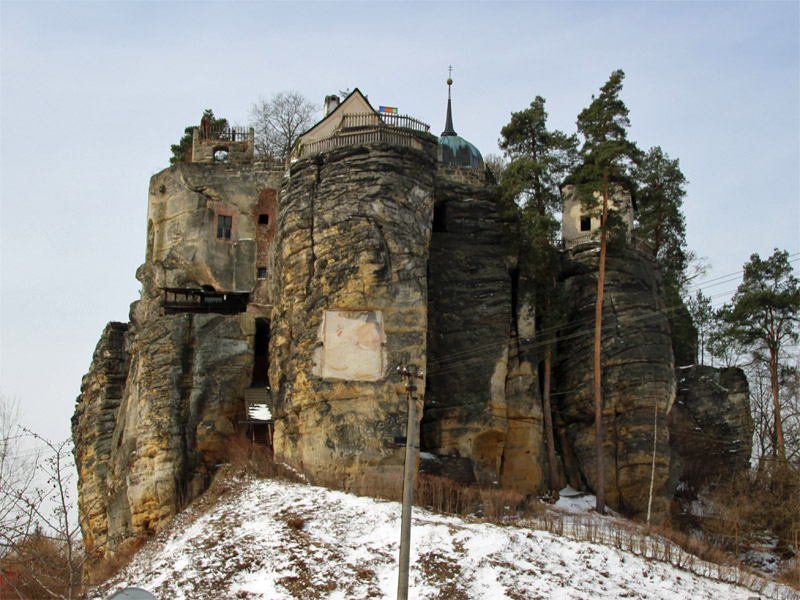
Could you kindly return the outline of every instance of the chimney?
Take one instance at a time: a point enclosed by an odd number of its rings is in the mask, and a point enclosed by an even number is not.
[[[329,95],[325,97],[324,106],[325,110],[324,115],[326,117],[335,110],[338,106],[340,102],[338,95]]]

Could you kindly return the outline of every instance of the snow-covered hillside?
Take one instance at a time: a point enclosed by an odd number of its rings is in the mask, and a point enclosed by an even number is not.
[[[89,596],[99,600],[128,585],[144,588],[161,600],[280,599],[332,599],[396,598],[400,505],[305,485],[268,480],[249,480],[229,483],[226,491],[213,501],[198,502],[176,518],[170,527],[140,551],[125,571]],[[632,599],[745,600],[764,596],[744,588],[708,579],[676,567],[598,544],[579,542],[538,530],[493,524],[436,514],[415,508],[412,534],[410,598],[456,600],[628,598]],[[769,595],[778,598],[800,598],[788,589],[770,586]]]

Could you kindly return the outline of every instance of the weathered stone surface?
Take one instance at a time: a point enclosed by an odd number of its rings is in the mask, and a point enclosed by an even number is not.
[[[613,508],[635,516],[646,513],[651,473],[655,468],[653,512],[663,517],[669,507],[666,487],[670,459],[666,418],[675,397],[675,378],[669,326],[664,314],[663,289],[661,278],[652,259],[637,251],[616,248],[607,254],[602,344],[602,375],[605,485],[606,501]],[[582,479],[593,490],[596,482],[593,369],[593,336],[599,248],[592,247],[568,253],[564,261],[564,284],[573,304],[569,327],[564,333],[571,336],[560,344],[554,393],[560,418]],[[657,457],[653,465],[654,431]]]
[[[130,354],[126,348],[127,324],[112,322],[107,325],[95,349],[90,370],[84,377],[81,387],[81,396],[72,419],[73,438],[76,442],[74,453],[77,469],[80,475],[78,486],[79,496],[79,512],[83,522],[84,541],[88,550],[104,543],[109,533],[108,512],[108,498],[118,486],[111,472],[112,438],[117,425],[117,417],[123,396],[130,363]]]
[[[497,192],[473,174],[441,169],[437,180],[436,205],[428,268],[428,347],[429,365],[421,443],[423,450],[440,455],[472,458],[476,481],[483,484],[500,484],[529,493],[541,487],[542,423],[535,364],[519,350],[510,267],[516,262],[503,247],[504,224],[497,211]]]
[[[269,165],[179,164],[151,178],[146,261],[136,273],[142,284],[141,300],[131,306],[131,324],[108,324],[83,383],[73,423],[86,545],[161,529],[172,516],[206,488],[244,411],[244,389],[273,403],[275,454],[319,482],[358,488],[370,474],[400,481],[407,414],[405,382],[395,373],[397,364],[418,366],[426,375],[418,381],[421,448],[431,471],[532,494],[544,489],[546,468],[535,321],[532,308],[518,294],[518,264],[506,241],[510,230],[497,211],[496,191],[481,173],[437,166],[434,136],[419,133],[422,150],[383,143],[338,148],[294,162],[288,174]],[[655,512],[662,515],[678,478],[667,479],[670,460],[666,419],[675,395],[675,376],[661,281],[653,261],[638,252],[616,249],[608,257],[603,346],[606,489],[610,506],[637,516],[646,510],[655,438]],[[565,256],[564,283],[574,304],[554,372],[553,396],[557,438],[566,480],[592,488],[595,481],[592,373],[592,330],[597,268],[597,249],[582,249]],[[246,311],[236,315],[205,313],[213,307],[162,307],[163,288],[208,288],[247,299]],[[712,430],[713,410],[688,393],[673,417],[685,468],[691,470],[698,452],[678,427]],[[725,398],[733,414],[746,412],[738,390]],[[709,435],[747,434],[744,415],[725,432],[715,430]],[[732,440],[718,450],[744,459],[745,451]]]
[[[225,441],[233,434],[236,421],[243,417],[243,391],[249,384],[253,361],[253,319],[246,315],[185,314],[153,319],[138,329],[130,342],[130,367],[126,370],[128,355],[119,348],[119,327],[109,326],[97,349],[91,372],[86,376],[73,423],[73,434],[76,441],[81,509],[89,518],[86,538],[94,543],[103,543],[107,534],[121,537],[160,530],[172,516],[206,488],[217,464],[225,458]],[[109,384],[111,368],[116,381]]]
[[[262,190],[275,190],[279,188],[283,171],[270,164],[257,163],[245,165],[180,163],[153,176],[150,183],[148,210],[148,236],[145,262],[136,274],[143,285],[142,298],[137,315],[141,321],[160,313],[161,287],[196,288],[207,286],[220,291],[251,291],[256,284],[256,268],[258,216],[252,212]],[[217,237],[217,217],[220,213],[233,219],[230,240]]]
[[[273,300],[270,378],[275,400],[275,454],[320,481],[333,480],[351,485],[355,476],[373,470],[401,472],[404,453],[394,440],[405,435],[406,403],[404,383],[395,373],[396,364],[414,364],[424,370],[426,361],[427,295],[425,280],[433,207],[434,159],[432,148],[427,152],[385,144],[373,144],[335,150],[295,163],[281,193],[274,249],[270,256],[271,294]],[[360,381],[325,377],[320,362],[329,350],[323,343],[325,310],[374,314],[384,325],[379,347],[381,366],[378,379]]]
[[[700,365],[678,369],[677,397],[668,418],[669,440],[678,481],[685,495],[692,496],[707,485],[724,482],[737,473],[748,467],[752,448],[753,424],[750,412],[748,383],[743,371],[738,368],[716,368]]]

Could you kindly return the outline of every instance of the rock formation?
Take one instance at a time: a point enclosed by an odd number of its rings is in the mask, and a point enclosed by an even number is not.
[[[499,214],[497,188],[482,169],[479,151],[470,145],[466,164],[442,162],[442,146],[423,124],[410,118],[346,113],[347,106],[371,109],[357,90],[327,116],[318,140],[310,129],[291,167],[251,161],[250,139],[229,163],[214,162],[219,141],[210,141],[202,163],[180,163],[151,177],[145,262],[136,273],[143,287],[128,324],[112,323],[104,331],[82,385],[73,421],[81,516],[86,547],[102,551],[136,535],[154,532],[207,488],[232,436],[251,426],[246,405],[254,398],[268,405],[274,418],[274,456],[319,481],[357,490],[367,476],[401,480],[407,411],[404,383],[395,371],[398,364],[418,366],[424,373],[419,389],[420,444],[428,472],[459,473],[462,480],[534,494],[545,490],[546,466],[534,311],[520,296],[517,257],[506,242],[514,227]],[[610,506],[634,516],[646,512],[651,473],[655,472],[655,514],[663,515],[677,479],[671,479],[667,420],[675,395],[675,374],[661,281],[656,264],[640,251],[616,248],[608,256],[603,342],[606,496]],[[595,484],[591,338],[597,270],[597,248],[591,242],[564,252],[564,283],[573,307],[558,350],[553,395],[563,479],[590,491]],[[697,426],[715,437],[740,435],[712,428],[711,423],[724,420],[692,395],[694,375],[690,376],[676,415],[673,448],[690,471],[697,455],[683,429]],[[745,441],[746,392],[728,395],[729,414]],[[717,449],[730,454],[719,465],[740,464],[748,451],[732,442]],[[454,134],[449,107],[446,146],[457,149],[469,144]]]
[[[678,369],[679,377],[676,400],[668,418],[669,438],[670,445],[673,450],[672,467],[684,496],[693,497],[705,486],[725,482],[734,474],[749,466],[754,426],[750,412],[748,383],[743,371],[738,368],[716,368],[700,365]]]
[[[603,309],[602,364],[605,488],[608,505],[627,514],[641,515],[647,512],[650,476],[654,468],[654,512],[664,515],[669,500],[664,486],[668,479],[669,459],[667,417],[675,397],[675,376],[669,327],[664,311],[662,280],[654,262],[642,252],[622,248],[611,249],[607,255],[605,294]],[[554,391],[560,424],[569,447],[566,452],[574,456],[576,467],[567,466],[568,479],[574,485],[585,481],[592,490],[596,481],[593,372],[593,336],[597,275],[597,246],[580,246],[566,254],[563,266],[564,284],[572,301],[570,325],[563,334],[568,337],[559,346]],[[653,460],[654,433],[656,448],[655,464]]]
[[[243,416],[243,396],[254,374],[258,303],[253,303],[254,314],[218,314],[216,306],[180,307],[169,313],[164,306],[165,289],[253,290],[253,298],[263,297],[265,285],[257,281],[253,266],[258,250],[257,211],[270,203],[262,192],[278,182],[281,172],[259,164],[236,169],[224,164],[197,165],[183,163],[157,174],[151,179],[146,260],[137,273],[142,285],[141,299],[131,306],[131,324],[110,323],[98,344],[89,373],[84,378],[73,421],[73,435],[79,478],[79,510],[85,521],[84,536],[88,549],[103,544],[108,536],[112,546],[128,536],[160,530],[172,516],[207,487],[218,464],[225,460],[225,445]],[[217,241],[217,214],[236,215],[230,240]],[[208,296],[213,301],[224,299],[224,294]]]
[[[429,136],[426,151],[386,144],[344,147],[294,163],[282,192],[272,264],[271,292],[274,300],[271,341],[272,383],[276,417],[275,452],[279,457],[321,481],[334,480],[349,486],[354,476],[378,469],[383,472],[402,469],[403,447],[395,441],[406,433],[406,400],[404,384],[396,374],[397,364],[414,364],[424,370],[426,357],[427,301],[425,277],[432,218],[435,163],[433,138]]]
[[[528,494],[541,489],[543,462],[542,416],[535,362],[520,349],[520,336],[525,341],[534,337],[532,320],[526,306],[515,307],[515,257],[502,242],[507,228],[497,211],[497,191],[482,185],[469,173],[447,172],[444,168],[437,181],[436,202],[428,268],[428,373],[422,429],[421,448],[438,455],[472,458],[476,480],[483,484],[500,484]]]

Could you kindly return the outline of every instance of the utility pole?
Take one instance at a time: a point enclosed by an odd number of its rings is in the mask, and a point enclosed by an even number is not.
[[[399,375],[407,378],[406,386],[408,402],[408,415],[402,506],[401,535],[397,600],[407,600],[408,592],[410,542],[414,471],[416,463],[416,451],[418,447],[415,442],[416,436],[416,407],[417,399],[415,379],[421,379],[422,375],[417,373],[417,368],[412,365],[405,367],[399,365],[397,369]]]

